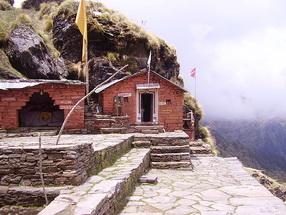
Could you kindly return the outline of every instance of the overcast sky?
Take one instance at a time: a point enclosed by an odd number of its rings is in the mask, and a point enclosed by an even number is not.
[[[282,0],[163,0],[105,0],[101,2],[109,7],[121,12],[138,24],[143,26],[147,31],[151,31],[165,40],[176,48],[183,78],[187,89],[194,93],[194,80],[190,77],[189,73],[192,68],[197,67],[197,90],[198,98],[203,107],[207,117],[243,118],[258,117],[272,117],[281,116],[286,118],[286,1]]]

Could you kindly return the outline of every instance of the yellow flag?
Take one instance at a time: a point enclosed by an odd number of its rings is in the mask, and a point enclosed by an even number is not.
[[[80,31],[83,36],[83,40],[82,57],[82,61],[85,62],[87,61],[87,21],[86,8],[86,4],[84,0],[80,0],[80,1],[76,18],[76,20],[75,22],[78,27]]]

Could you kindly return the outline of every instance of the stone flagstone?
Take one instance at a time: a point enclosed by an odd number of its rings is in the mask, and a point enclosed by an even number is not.
[[[158,177],[158,184],[154,185],[146,184],[140,184],[135,190],[132,197],[128,198],[128,202],[124,209],[119,213],[122,215],[131,215],[135,214],[148,215],[215,215],[286,215],[286,206],[282,201],[274,196],[265,188],[246,172],[240,162],[235,158],[205,157],[193,157],[192,160],[194,167],[194,171],[181,169],[173,170],[152,169],[145,175],[148,177]]]

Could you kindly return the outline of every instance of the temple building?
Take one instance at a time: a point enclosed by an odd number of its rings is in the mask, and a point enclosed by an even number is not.
[[[96,90],[99,98],[99,104],[101,108],[101,112],[106,115],[114,115],[129,116],[129,121],[131,125],[162,125],[166,131],[183,130],[183,116],[184,94],[186,90],[155,72],[150,72],[150,74],[145,70],[123,78],[118,80],[116,80],[102,86]],[[149,81],[147,80],[149,75]]]
[[[78,106],[72,114],[65,127],[65,131],[69,133],[123,133],[142,132],[141,128],[148,132],[153,129],[153,132],[162,132],[167,131],[184,130],[193,140],[193,128],[191,120],[183,112],[185,89],[155,72],[148,73],[145,69],[141,71],[117,80],[114,80],[100,87],[96,91],[96,109],[87,108],[83,102]],[[75,103],[85,95],[85,84],[79,81],[55,80],[4,80],[0,82],[0,130],[14,131],[21,130],[25,128],[34,129],[58,129],[62,124],[65,118]]]

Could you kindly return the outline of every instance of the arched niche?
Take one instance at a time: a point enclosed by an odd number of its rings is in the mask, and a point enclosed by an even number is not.
[[[63,123],[64,117],[64,111],[60,109],[58,105],[54,105],[54,102],[48,93],[41,91],[39,92],[33,93],[29,100],[24,107],[23,106],[21,110],[19,110],[19,121],[20,127],[59,127]]]

